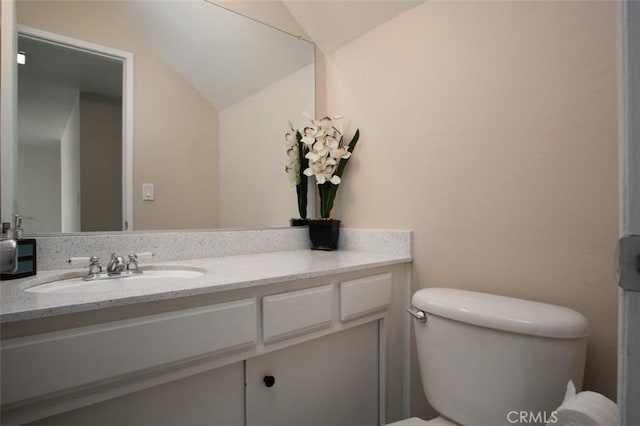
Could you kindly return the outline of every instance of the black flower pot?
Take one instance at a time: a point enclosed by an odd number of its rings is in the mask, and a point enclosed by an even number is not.
[[[295,218],[291,218],[290,221],[290,226],[294,227],[301,226],[307,226],[309,223],[309,219]]]
[[[322,250],[329,251],[336,250],[338,246],[340,220],[330,219],[314,219],[309,221],[309,233],[312,245],[311,250]]]

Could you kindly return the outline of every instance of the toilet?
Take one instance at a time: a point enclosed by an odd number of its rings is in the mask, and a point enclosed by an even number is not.
[[[587,319],[579,313],[569,308],[513,298],[476,292],[442,288],[430,288],[417,291],[412,299],[413,306],[424,314],[426,321],[416,318],[414,325],[420,371],[425,397],[441,417],[429,421],[413,418],[393,423],[392,426],[494,426],[520,424],[545,424],[562,401],[569,379],[580,389],[582,384],[589,327]]]

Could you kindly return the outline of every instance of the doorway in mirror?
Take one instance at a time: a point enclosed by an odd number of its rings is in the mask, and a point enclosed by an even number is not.
[[[18,128],[17,137],[18,161],[16,206],[19,214],[28,219],[23,225],[28,234],[38,233],[124,230],[127,219],[127,184],[123,158],[127,156],[125,85],[125,61],[132,55],[72,38],[21,26],[18,39],[18,49],[23,59],[18,68]]]

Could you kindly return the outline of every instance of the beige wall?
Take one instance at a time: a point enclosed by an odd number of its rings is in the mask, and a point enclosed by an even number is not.
[[[209,228],[218,226],[217,111],[191,85],[155,55],[127,24],[100,1],[80,2],[19,0],[17,4],[18,23],[134,53],[134,165],[133,188],[135,229]],[[155,202],[142,201],[142,182],[155,184]]]
[[[299,217],[295,187],[291,186],[284,168],[287,162],[285,136],[288,130],[287,123],[290,119],[296,128],[303,128],[307,123],[302,111],[313,111],[314,87],[313,83],[314,67],[310,65],[295,72],[257,93],[220,112],[220,226],[224,228],[244,228],[288,226],[289,218]],[[309,200],[308,215],[313,215],[313,200]],[[261,206],[257,210],[249,206]],[[261,161],[249,161],[257,158]],[[263,111],[270,111],[267,116]]]
[[[121,139],[122,131],[122,103],[120,99],[112,99],[102,96],[85,93],[80,93],[79,100],[79,113],[80,155],[81,231],[107,231],[117,229],[122,223],[122,169],[121,165],[122,151]]]
[[[617,174],[615,4],[611,2],[426,2],[341,48],[327,58],[327,110],[332,114],[346,114],[363,134],[338,195],[342,207],[334,213],[347,227],[410,229],[415,231],[415,256],[413,276],[415,288],[443,286],[484,291],[569,306],[585,314],[592,325],[584,387],[615,398],[617,294],[613,268],[613,252],[617,234]]]

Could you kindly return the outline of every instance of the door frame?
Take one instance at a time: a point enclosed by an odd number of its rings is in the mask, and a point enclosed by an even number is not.
[[[632,235],[640,235],[640,55],[636,52],[640,52],[640,2],[625,0],[618,3],[618,51],[619,147],[620,226],[619,231],[621,237]],[[619,288],[618,366],[618,392],[619,425],[640,425],[640,407],[637,403],[640,398],[640,293]]]
[[[5,86],[11,88],[7,95],[2,97],[2,112],[3,126],[2,140],[3,174],[2,215],[3,221],[16,212],[15,197],[15,188],[17,176],[17,68],[15,57],[17,49],[18,34],[32,39],[63,46],[69,48],[119,60],[123,63],[122,88],[123,103],[122,108],[122,230],[134,230],[133,223],[133,81],[134,58],[132,53],[43,30],[27,26],[15,24],[15,5],[13,1],[8,2],[2,1],[3,5],[11,3],[11,8],[3,6],[3,41],[7,38],[7,50],[3,44],[3,94]],[[5,19],[4,14],[5,10],[14,11],[12,19]],[[5,118],[7,123],[14,123],[5,129]],[[5,167],[5,162],[11,162],[10,167]],[[12,71],[5,76],[5,69]]]
[[[64,46],[68,48],[115,59],[122,61],[123,67],[122,82],[123,80],[122,95],[123,99],[122,114],[122,231],[133,230],[133,118],[133,54],[129,52],[46,31],[22,25],[17,25],[17,34],[45,42]]]

